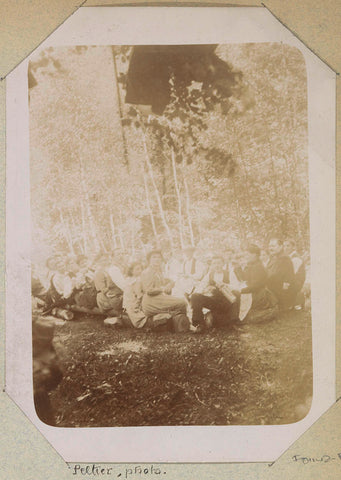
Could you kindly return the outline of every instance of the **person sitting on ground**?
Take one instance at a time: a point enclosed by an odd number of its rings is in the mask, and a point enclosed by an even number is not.
[[[174,282],[164,277],[162,270],[163,257],[160,250],[152,250],[147,256],[148,267],[141,273],[141,283],[143,295],[142,302],[142,309],[147,318],[162,313],[177,314],[181,313],[185,314],[187,305],[185,299],[176,297],[171,295]]]
[[[142,264],[139,262],[135,262],[130,265],[127,272],[128,278],[124,291],[123,296],[123,305],[128,315],[133,327],[139,329],[143,328],[147,322],[147,318],[142,309],[142,299],[143,295],[141,282]]]
[[[66,262],[62,256],[55,256],[47,260],[47,265],[50,270],[50,284],[47,296],[47,307],[65,307],[69,306],[73,303],[74,283],[67,271]]]
[[[89,266],[89,261],[85,255],[78,255],[76,262],[79,269],[76,275],[75,280],[75,284],[76,292],[74,298],[77,306],[91,310],[97,306],[96,298],[97,294],[96,288],[94,282],[94,272]]]
[[[110,268],[112,273],[117,273],[115,267],[113,270],[111,259],[109,254],[100,252],[95,259],[96,267],[97,265],[94,277],[94,282],[97,293],[96,299],[98,307],[102,313],[106,314],[109,317],[117,317],[121,315],[122,309],[123,289],[118,285],[114,282],[109,272]]]
[[[65,261],[66,267],[65,267],[68,274],[72,279],[75,279],[77,274],[78,274],[79,270],[80,269],[75,256],[71,255],[67,257]]]
[[[233,324],[239,321],[239,312],[240,296],[239,292],[233,290],[229,287],[230,279],[228,270],[224,269],[224,257],[217,255],[212,258],[210,270],[203,279],[200,285],[190,297],[190,301],[192,309],[192,324],[196,328],[195,333],[201,333],[205,328],[205,319],[203,309],[209,309],[213,317],[213,325],[217,326]]]
[[[269,245],[269,249],[270,258],[266,268],[268,276],[267,283],[268,289],[274,294],[278,301],[279,309],[284,311],[290,309],[294,304],[296,295],[295,284],[295,277],[293,265],[291,260],[288,256],[284,254],[283,247],[283,242],[277,237],[270,239]]]
[[[194,246],[186,246],[183,250],[183,255],[184,259],[182,262],[179,273],[176,280],[174,289],[173,290],[173,294],[181,297],[185,297],[188,301],[191,294],[194,290],[196,285],[200,282],[208,270],[207,266],[195,256],[196,250]]]
[[[305,264],[303,260],[296,251],[296,247],[295,242],[291,239],[287,239],[284,243],[284,253],[291,258],[294,270],[295,278],[295,288],[296,294],[295,299],[294,306],[296,310],[300,310],[304,308],[305,298],[302,290],[306,277],[306,273]]]
[[[277,311],[277,298],[266,288],[267,280],[267,272],[263,264],[260,259],[260,248],[256,245],[252,244],[248,246],[246,253],[246,260],[247,262],[245,268],[239,270],[239,275],[246,284],[247,285],[240,290],[241,294],[252,293],[252,301],[251,308],[247,314],[245,320],[247,322],[251,322],[266,321],[274,318]]]

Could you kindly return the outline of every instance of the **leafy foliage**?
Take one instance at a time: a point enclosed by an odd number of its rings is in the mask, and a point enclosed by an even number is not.
[[[124,103],[124,98],[130,47],[73,47],[46,49],[30,65],[38,84],[30,92],[30,132],[33,238],[37,251],[93,252],[99,249],[121,248],[134,257],[156,243],[167,249],[193,242],[203,248],[222,248],[228,243],[239,246],[250,240],[263,244],[270,233],[297,238],[301,249],[309,249],[308,165],[307,160],[307,105],[306,72],[303,58],[297,49],[281,44],[219,45],[217,55],[240,73],[231,96],[227,97],[217,88],[208,89],[200,81],[185,85],[172,74],[170,82],[171,100],[162,115],[144,115],[141,108]]]

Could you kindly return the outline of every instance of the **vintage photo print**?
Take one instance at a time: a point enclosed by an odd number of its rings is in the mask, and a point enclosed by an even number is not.
[[[334,74],[268,13],[249,9],[218,9],[226,16],[213,36],[213,20],[200,30],[205,9],[199,9],[192,35],[154,27],[167,9],[151,9],[139,9],[152,28],[131,38],[113,23],[107,34],[97,38],[95,31],[119,14],[111,9],[98,9],[91,19],[81,11],[27,59],[9,85],[9,150],[14,162],[9,168],[11,185],[8,235],[20,236],[9,249],[9,282],[14,288],[8,316],[15,312],[14,300],[21,305],[26,324],[7,318],[12,332],[28,331],[25,346],[30,377],[26,377],[11,340],[7,343],[8,371],[13,398],[22,406],[28,401],[15,385],[21,374],[30,403],[29,410],[48,439],[67,460],[117,461],[127,459],[170,461],[272,460],[317,418],[333,399],[333,258],[333,125],[321,121],[321,110],[325,119],[333,119]],[[120,442],[122,453],[102,448],[85,457],[101,434]],[[121,9],[119,16],[133,28],[137,9]],[[150,455],[144,459],[140,447],[124,448],[135,437],[136,443],[147,442]],[[250,439],[255,443],[263,437],[265,450],[244,448]],[[155,431],[171,448],[163,456]],[[16,212],[19,208],[27,216],[19,228]],[[18,129],[25,139],[19,148],[14,139]],[[70,445],[84,433],[81,449]],[[168,9],[171,24],[176,21],[176,9]],[[226,439],[237,446],[224,454]],[[73,20],[77,39],[67,36]],[[20,121],[16,116],[20,104],[25,105]],[[327,348],[331,357],[319,356]],[[185,447],[178,452],[179,437]],[[250,27],[239,31],[235,24]]]

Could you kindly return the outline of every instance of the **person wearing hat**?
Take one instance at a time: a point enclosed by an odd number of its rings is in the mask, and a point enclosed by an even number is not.
[[[143,295],[142,300],[142,309],[147,318],[162,313],[186,313],[186,307],[187,305],[185,299],[179,298],[171,295],[174,282],[165,278],[162,271],[163,257],[160,250],[152,250],[147,256],[148,267],[141,273],[141,283]]]

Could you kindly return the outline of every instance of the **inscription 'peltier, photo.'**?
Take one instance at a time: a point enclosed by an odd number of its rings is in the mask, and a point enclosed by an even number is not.
[[[32,56],[28,65],[32,262],[33,380],[35,411],[42,422],[57,427],[175,426],[184,425],[283,425],[301,421],[310,411],[313,385],[310,298],[310,257],[307,88],[306,62],[299,49],[282,42],[193,45],[85,46],[48,47]]]

